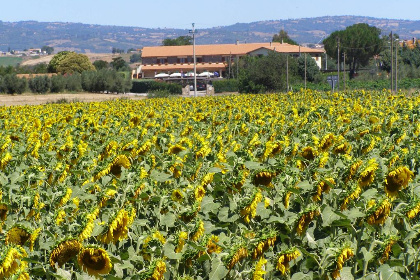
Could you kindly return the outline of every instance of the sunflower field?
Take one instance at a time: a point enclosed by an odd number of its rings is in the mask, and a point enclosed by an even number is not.
[[[0,279],[248,279],[420,279],[420,98],[418,94],[392,94],[387,91],[308,92],[261,95],[236,95],[216,97],[151,99],[138,101],[122,100],[93,103],[52,104],[37,106],[0,107]]]

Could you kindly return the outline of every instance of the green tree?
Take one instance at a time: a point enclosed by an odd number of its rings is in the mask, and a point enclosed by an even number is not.
[[[141,55],[137,53],[133,54],[130,56],[130,63],[134,63],[142,61],[141,60]]]
[[[54,52],[54,48],[49,46],[43,46],[41,49],[42,52],[44,52],[44,51],[49,55],[53,53]]]
[[[48,72],[51,73],[57,73],[57,68],[62,60],[70,53],[72,53],[69,51],[62,51],[54,55],[54,56],[51,60],[48,65]]]
[[[51,86],[50,91],[56,93],[62,92],[65,90],[66,86],[66,81],[64,76],[61,75],[51,76]]]
[[[308,82],[313,82],[317,83],[317,82],[321,81],[322,77],[321,78],[320,70],[316,62],[311,56],[307,54],[306,57],[306,78]],[[298,59],[298,72],[301,78],[304,79],[305,75],[305,54],[302,54]]]
[[[383,47],[383,41],[380,37],[381,31],[377,28],[364,23],[360,23],[347,27],[345,30],[335,31],[323,41],[326,52],[330,57],[337,57],[338,53],[337,47],[337,43],[339,40],[340,57],[340,61],[343,57],[344,52],[346,58],[345,63],[349,66],[350,72],[350,76],[353,77],[353,74],[362,66],[366,66],[369,64],[369,60],[380,53]]]
[[[129,71],[129,67],[126,61],[121,57],[117,57],[112,59],[114,60],[111,62],[110,63],[111,67],[117,71]]]
[[[14,74],[9,74],[4,76],[3,83],[4,91],[9,94],[15,94],[13,93],[21,94],[26,91],[27,85],[27,80],[23,78],[19,78]]]
[[[97,60],[93,62],[94,67],[99,71],[99,70],[108,68],[109,67],[109,63],[107,61],[101,60]]]
[[[260,57],[253,57],[247,56],[240,60],[239,65],[239,91],[245,93],[258,93],[279,91],[286,90],[287,80],[286,81],[287,71],[286,63],[287,58],[285,54],[281,54],[273,51],[266,56]],[[296,59],[289,57],[289,82],[292,83],[298,79],[298,67]]]
[[[188,36],[180,36],[174,39],[167,38],[162,41],[162,45],[165,46],[175,46],[188,45],[192,45],[192,37]]]
[[[51,81],[49,77],[45,76],[39,76],[29,80],[28,85],[30,90],[35,93],[45,94],[46,93],[50,90],[51,86]]]
[[[71,74],[74,73],[81,73],[84,71],[91,70],[95,70],[95,68],[87,56],[83,54],[79,54],[72,52],[65,55],[65,56],[59,63],[56,69],[57,73],[61,73],[63,74],[67,73]]]
[[[279,31],[279,33],[274,35],[272,41],[274,42],[287,43],[293,45],[298,45],[298,43],[289,37],[288,32],[284,30],[283,29]]]

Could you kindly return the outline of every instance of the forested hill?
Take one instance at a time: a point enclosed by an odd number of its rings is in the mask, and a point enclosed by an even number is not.
[[[48,22],[25,21],[19,22],[0,22],[0,51],[6,51],[10,49],[20,50],[32,48],[39,48],[45,45],[53,46],[56,51],[65,50],[72,50],[80,52],[111,52],[112,48],[124,49],[139,48],[146,46],[160,45],[164,38],[173,38],[188,35],[188,29],[150,28],[95,25],[76,23]],[[283,29],[287,31],[292,39],[300,43],[318,43],[332,32],[346,27],[356,23],[367,23],[382,29],[384,34],[388,34],[391,30],[399,34],[401,39],[409,39],[420,36],[420,21],[401,20],[354,16],[326,16],[326,17],[280,20],[262,21],[250,23],[238,23],[233,25],[202,29],[198,25],[197,44],[233,43],[237,41],[241,43],[250,42],[267,42],[271,40],[273,35]]]

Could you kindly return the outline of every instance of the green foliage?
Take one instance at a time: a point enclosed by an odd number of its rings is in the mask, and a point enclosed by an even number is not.
[[[134,80],[132,84],[131,92],[136,93],[147,93],[155,91],[163,90],[167,90],[172,94],[182,94],[182,85],[175,83],[168,83],[159,81],[151,80]]]
[[[73,74],[67,75],[65,76],[66,84],[66,90],[73,92],[78,92],[82,90],[81,81],[81,76],[79,73],[75,73]]]
[[[50,90],[51,86],[51,81],[49,77],[47,76],[39,76],[29,80],[28,85],[30,90],[34,93],[39,93],[44,94],[48,92]]]
[[[48,55],[50,55],[54,52],[54,48],[49,46],[43,46],[41,49],[42,53],[43,52],[45,51]]]
[[[109,63],[107,61],[101,60],[97,60],[93,62],[93,64],[96,70],[98,71],[102,69],[105,69],[109,67]]]
[[[135,53],[136,54],[132,54],[130,57],[130,63],[134,63],[142,61],[141,60],[141,54]]]
[[[305,75],[305,63],[306,65],[306,78],[308,82],[313,82],[318,83],[321,79],[320,70],[314,59],[309,55],[302,54],[298,59],[298,72],[301,78],[304,79]]]
[[[81,79],[82,87],[84,91],[95,92],[110,92],[123,93],[128,92],[131,88],[131,79],[125,78],[123,74],[119,73],[114,70],[110,69],[103,69],[98,71],[86,71],[82,73]]]
[[[236,79],[225,79],[221,80],[214,80],[212,83],[214,87],[215,93],[228,92],[238,92],[239,90],[239,81]]]
[[[112,62],[110,62],[111,67],[115,70],[118,71],[126,71],[130,69],[126,61],[121,57],[116,57],[118,58],[113,58]]]
[[[83,71],[94,70],[95,70],[95,68],[87,56],[83,54],[79,54],[72,52],[64,56],[65,57],[61,60],[56,68],[58,74],[59,73],[65,74],[82,73]]]
[[[51,77],[51,86],[50,91],[54,93],[57,93],[62,92],[65,90],[66,86],[66,81],[63,75],[57,75]]]
[[[270,52],[268,56],[258,57],[245,57],[241,60],[239,65],[240,69],[239,78],[239,89],[241,93],[258,93],[280,91],[285,91],[287,86],[286,73],[286,55],[275,52]],[[289,81],[295,80],[298,73],[298,67],[296,59],[289,58]]]
[[[287,44],[295,45],[299,45],[298,43],[289,37],[288,32],[282,29],[282,30],[279,31],[279,33],[274,35],[272,39],[272,42],[289,43]]]
[[[112,49],[112,53],[115,54],[119,53],[120,54],[124,53],[125,51],[122,49],[118,49],[120,48],[113,47]]]
[[[3,79],[2,86],[5,92],[9,94],[15,94],[13,93],[21,94],[26,91],[27,85],[27,80],[23,78],[19,78],[14,74],[9,74],[4,76],[3,75]]]
[[[359,67],[368,65],[370,59],[375,55],[379,54],[383,47],[383,42],[380,37],[381,31],[377,28],[364,23],[360,23],[347,27],[345,30],[335,31],[323,41],[326,52],[328,56],[337,57],[338,50],[337,49],[337,41],[339,38],[340,46],[340,61],[342,58],[344,53],[346,53],[346,59],[345,63],[349,66],[351,72],[354,73]]]
[[[192,37],[188,36],[180,36],[174,39],[167,38],[162,41],[162,45],[165,46],[175,46],[188,45],[192,45]]]
[[[60,64],[63,59],[71,52],[69,51],[64,51],[57,53],[51,60],[48,65],[48,72],[53,73],[58,73],[57,68]]]

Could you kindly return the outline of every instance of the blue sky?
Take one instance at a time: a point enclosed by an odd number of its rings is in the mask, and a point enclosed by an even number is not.
[[[239,22],[246,23],[263,20],[272,20],[302,18],[322,16],[349,15],[371,16],[381,18],[420,20],[420,0],[356,0],[348,1],[314,0],[220,0],[90,0],[73,0],[69,1],[47,0],[32,0],[8,1],[2,0],[0,6],[0,21],[17,21],[26,20],[72,22],[78,22],[92,24],[129,26],[145,27],[176,28],[189,29],[194,21],[196,28],[204,28],[229,25]]]

